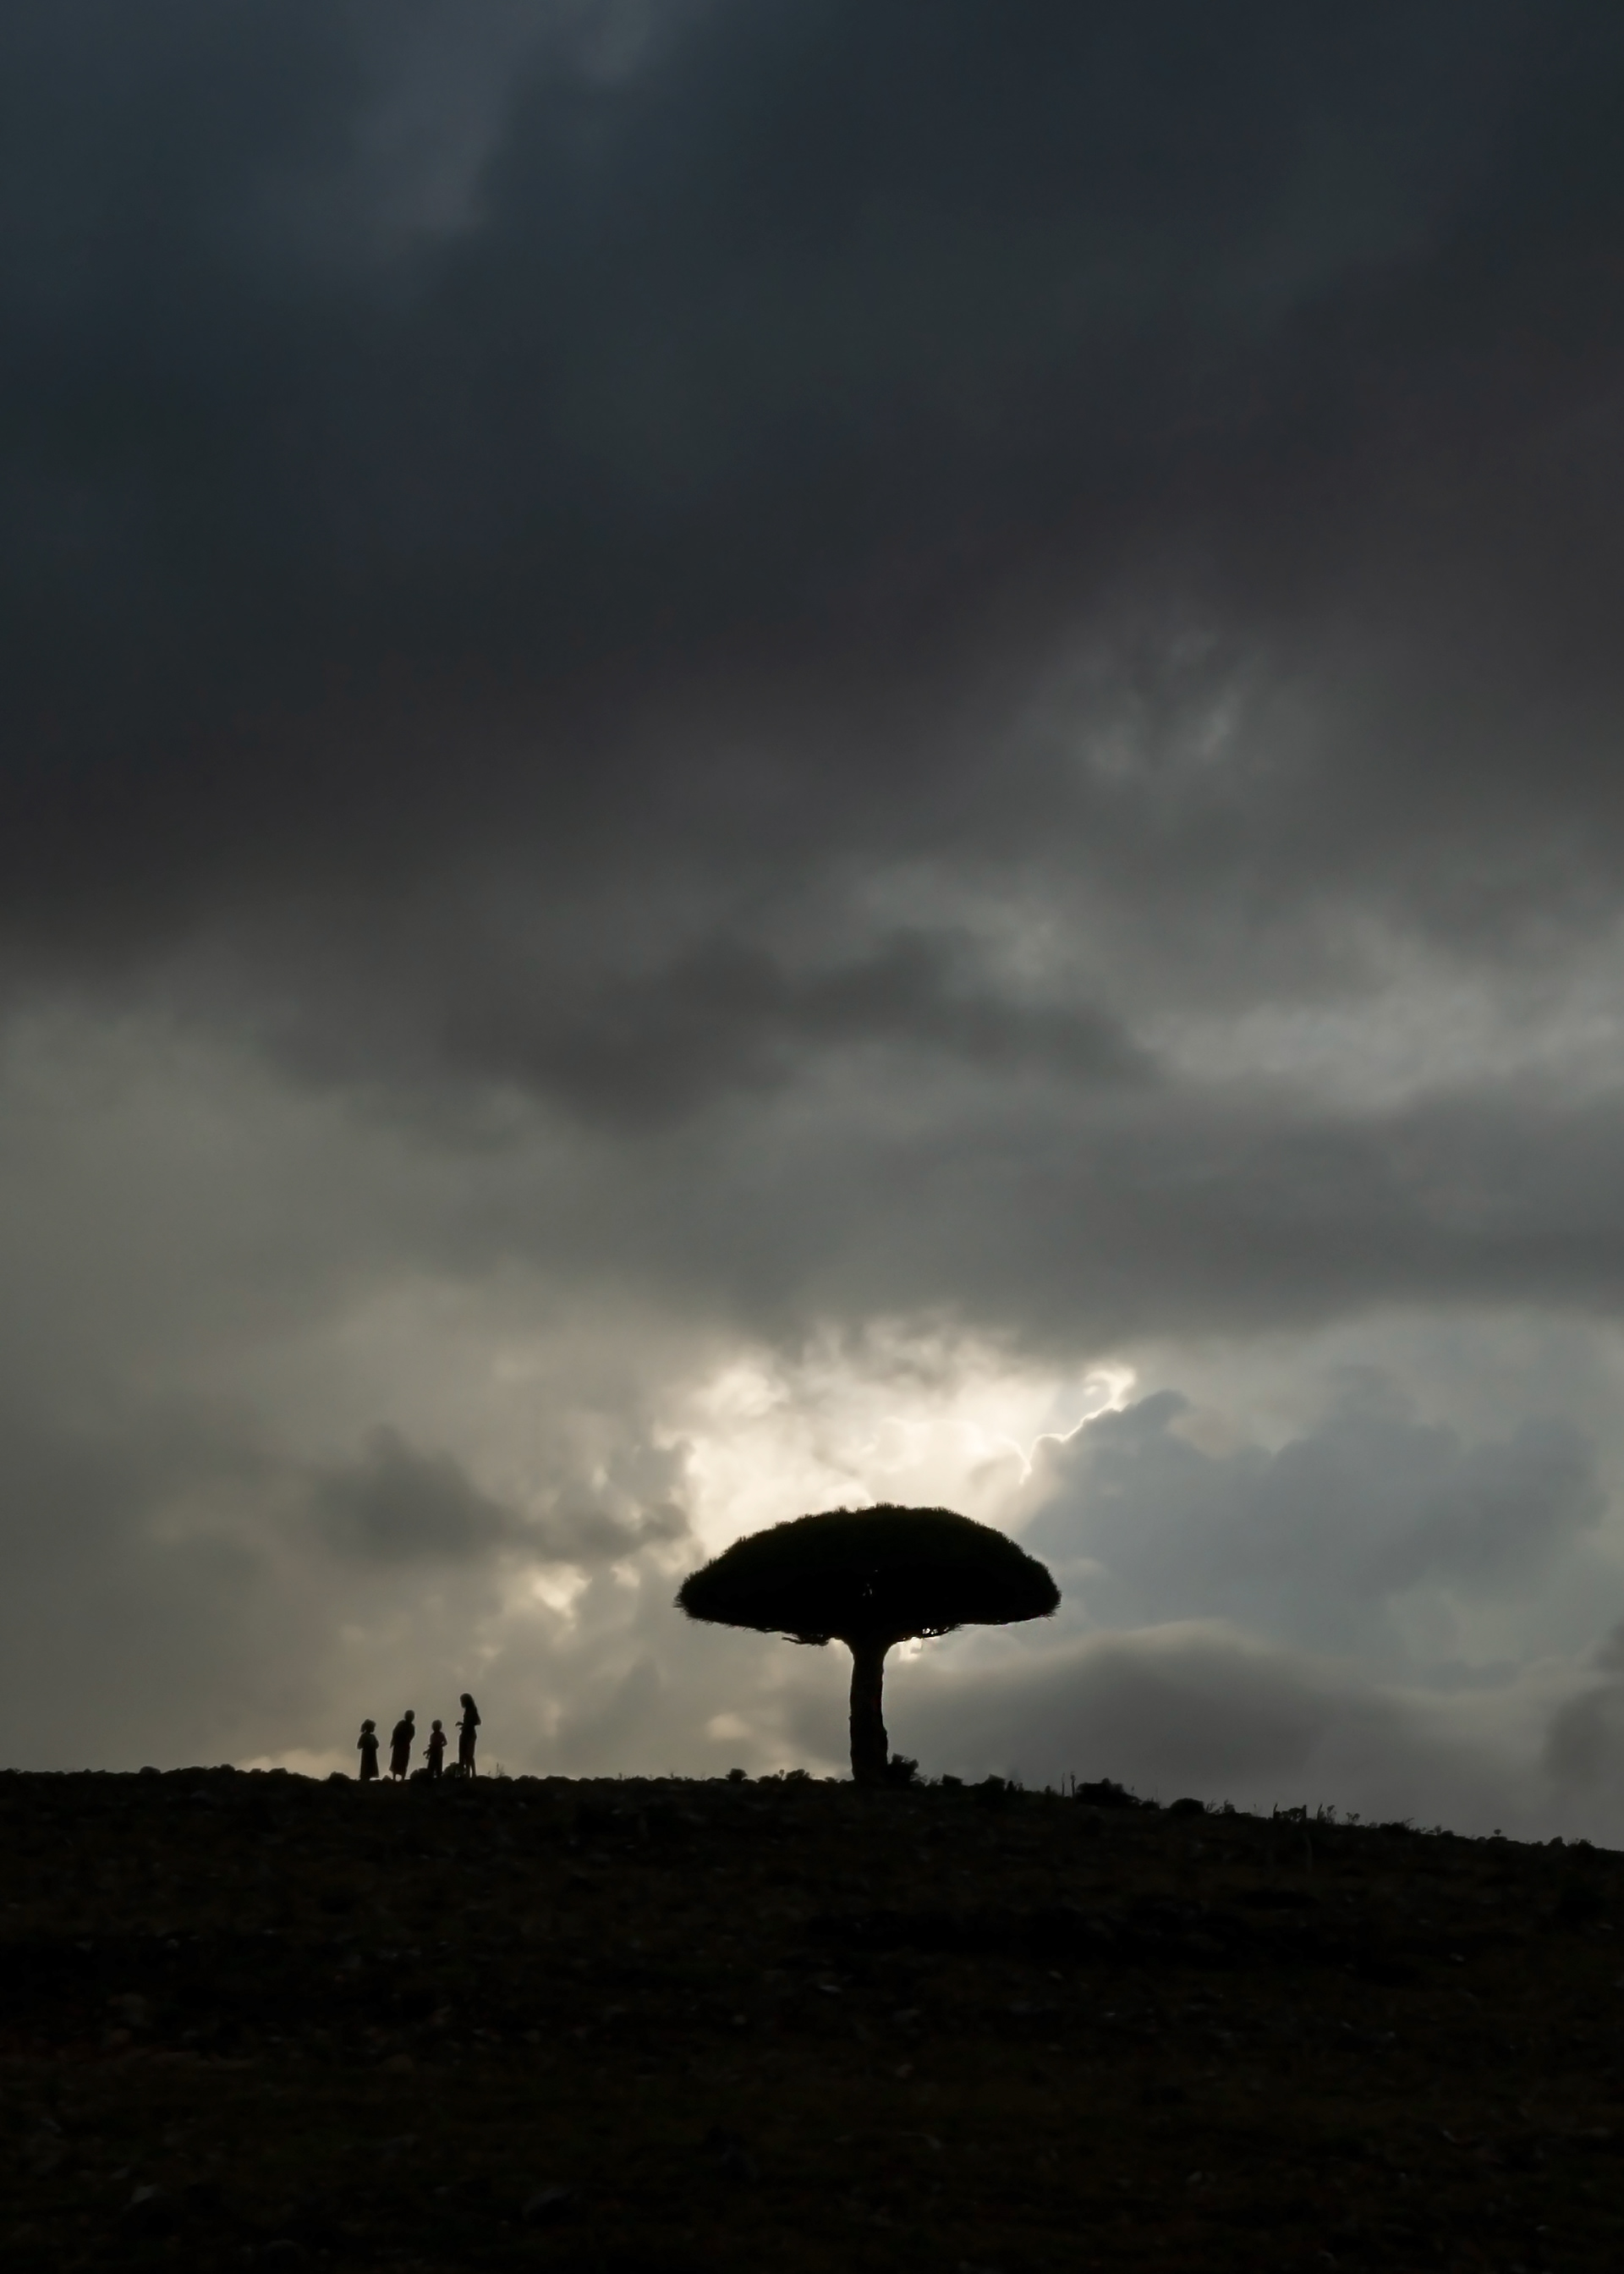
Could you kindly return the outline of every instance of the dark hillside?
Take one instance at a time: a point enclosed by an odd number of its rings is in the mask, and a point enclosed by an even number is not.
[[[1121,1805],[983,1788],[861,1791],[847,1784],[506,1781],[394,1788],[223,1772],[0,1778],[0,2078],[5,2142],[0,2243],[7,2267],[665,2270],[1059,2269],[1614,2269],[1624,2264],[1624,1859],[1591,1849]]]

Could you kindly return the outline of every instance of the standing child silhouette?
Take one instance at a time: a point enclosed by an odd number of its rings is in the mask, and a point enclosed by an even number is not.
[[[415,1737],[415,1711],[409,1708],[392,1730],[389,1773],[395,1781],[403,1781],[409,1773],[411,1751]]]
[[[380,1773],[378,1764],[379,1744],[374,1720],[367,1719],[362,1724],[357,1749],[360,1754],[359,1781],[377,1781]]]
[[[436,1781],[442,1777],[444,1754],[448,1742],[440,1721],[437,1719],[432,1721],[431,1732],[425,1748],[428,1777]]]
[[[462,1774],[470,1778],[476,1774],[475,1754],[480,1716],[472,1696],[464,1692],[459,1698],[464,1713],[457,1726],[459,1730],[458,1766]]]

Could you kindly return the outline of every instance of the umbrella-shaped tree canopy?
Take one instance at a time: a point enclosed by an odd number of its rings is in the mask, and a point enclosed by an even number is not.
[[[1058,1604],[1059,1593],[1048,1570],[1003,1533],[950,1510],[883,1504],[861,1511],[840,1510],[791,1520],[741,1540],[685,1580],[676,1600],[695,1619],[774,1632],[804,1644],[843,1640],[853,1651],[852,1743],[853,1773],[861,1782],[882,1781],[888,1754],[881,1702],[883,1658],[891,1645],[905,1639],[939,1636],[970,1623],[1006,1623],[1051,1615]]]
[[[1050,1615],[1058,1605],[1058,1590],[1045,1567],[996,1530],[946,1510],[881,1505],[868,1510],[806,1516],[742,1539],[686,1580],[676,1600],[693,1618],[780,1633],[802,1643],[883,1638],[887,1643],[947,1633],[968,1623],[1004,1623]]]

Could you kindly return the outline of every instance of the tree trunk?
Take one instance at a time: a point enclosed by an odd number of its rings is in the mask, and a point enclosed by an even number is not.
[[[852,1768],[855,1782],[865,1785],[883,1784],[889,1758],[889,1741],[883,1716],[883,1674],[889,1642],[862,1638],[847,1639],[854,1659],[850,1698],[850,1737]]]

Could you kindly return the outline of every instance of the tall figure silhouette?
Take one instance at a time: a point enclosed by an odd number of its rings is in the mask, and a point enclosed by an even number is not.
[[[415,1737],[415,1712],[409,1708],[392,1730],[389,1774],[396,1781],[402,1781],[409,1775],[411,1751]]]
[[[359,1781],[377,1781],[380,1773],[378,1764],[379,1744],[375,1721],[370,1719],[363,1721],[357,1748],[360,1755]]]
[[[463,1692],[459,1699],[464,1712],[457,1725],[459,1730],[458,1768],[464,1776],[472,1777],[477,1773],[475,1758],[477,1733],[480,1724],[480,1716],[473,1698]]]

